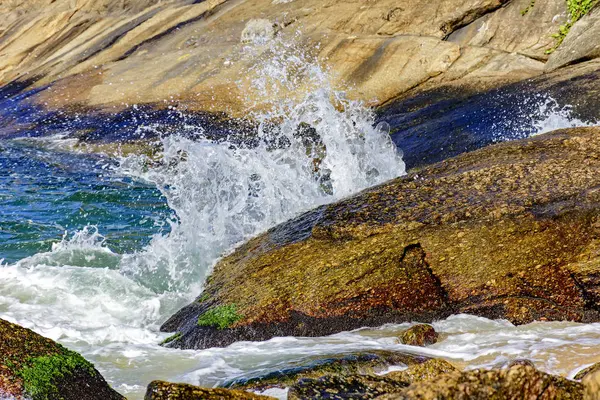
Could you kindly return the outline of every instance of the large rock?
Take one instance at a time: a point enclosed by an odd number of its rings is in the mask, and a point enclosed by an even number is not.
[[[583,399],[583,385],[558,376],[549,375],[528,366],[517,366],[509,369],[488,371],[484,370],[477,370],[460,373],[456,372],[438,376],[432,380],[415,383],[398,393],[382,395],[376,399],[383,400],[457,400],[461,399],[480,400],[529,399],[552,400],[550,399],[578,400]]]
[[[169,319],[161,328],[165,331],[177,331],[180,335],[170,345],[181,348],[201,348],[226,345],[239,340],[261,340],[284,335],[318,336],[369,325],[380,325],[388,322],[429,321],[460,312],[495,318],[505,318],[516,324],[542,320],[599,321],[597,308],[600,303],[600,238],[600,128],[581,128],[559,131],[520,141],[499,144],[454,158],[376,187],[343,201],[316,209],[254,238],[220,261],[209,278],[203,295]]]
[[[49,339],[43,337],[30,330],[0,319],[0,398],[13,397],[20,399],[44,400],[51,399],[74,400],[120,400],[125,398],[110,387],[92,364],[87,361],[79,354],[69,350]]]
[[[271,388],[277,387],[282,388],[291,386],[301,379],[310,378],[315,379],[325,375],[343,377],[355,375],[373,375],[381,372],[390,365],[418,366],[425,362],[426,366],[416,371],[431,370],[428,358],[407,353],[374,350],[329,356],[321,356],[295,363],[283,369],[261,374],[237,378],[222,385],[228,388],[262,391]],[[412,367],[407,369],[412,371]]]
[[[488,87],[543,74],[546,48],[551,45],[551,36],[566,19],[564,0],[541,1],[522,16],[531,1],[485,0],[420,2],[383,0],[366,4],[358,1],[320,0],[288,1],[258,0],[248,1],[220,0],[120,1],[21,0],[0,3],[3,18],[0,22],[0,86],[16,80],[43,89],[30,99],[34,104],[53,109],[80,106],[120,110],[128,104],[148,103],[160,107],[176,103],[195,110],[222,111],[243,116],[249,107],[266,100],[247,90],[248,81],[253,78],[253,68],[271,54],[262,39],[250,52],[244,31],[249,21],[260,20],[267,35],[294,39],[298,44],[297,53],[311,53],[330,69],[334,86],[348,91],[350,97],[381,104],[412,89],[456,82],[469,87]],[[310,85],[300,86],[298,92],[310,90]],[[290,94],[282,91],[276,95],[287,98]]]

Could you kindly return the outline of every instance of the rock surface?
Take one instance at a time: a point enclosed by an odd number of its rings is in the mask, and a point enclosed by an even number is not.
[[[247,91],[254,67],[273,51],[266,43],[272,36],[297,40],[300,49],[312,53],[332,71],[332,84],[349,92],[350,97],[381,104],[415,88],[429,88],[451,83],[474,88],[490,87],[543,74],[547,57],[544,51],[554,43],[551,36],[567,18],[564,0],[550,0],[530,6],[530,0],[445,0],[434,2],[405,2],[401,5],[391,0],[366,3],[352,0],[304,1],[238,0],[99,1],[41,0],[15,0],[1,3],[0,40],[0,86],[16,81],[44,89],[29,101],[53,109],[85,106],[105,109],[122,108],[128,104],[149,103],[160,107],[175,102],[189,109],[209,111],[225,111],[232,115],[241,115],[263,100]],[[248,51],[248,22],[261,21],[262,40]]]
[[[456,400],[460,399],[479,400],[534,399],[546,400],[555,399],[570,399],[574,400],[583,399],[583,385],[560,377],[546,374],[528,366],[517,366],[509,369],[488,371],[484,370],[477,370],[460,373],[451,373],[438,376],[434,380],[419,382],[395,394],[388,394],[378,397],[379,400],[410,400],[414,399],[429,400]]]
[[[330,357],[324,356],[290,365],[288,368],[257,376],[243,377],[226,383],[222,386],[229,388],[238,388],[246,390],[257,390],[261,391],[275,387],[284,388],[295,384],[299,379],[310,378],[318,378],[325,375],[343,377],[355,375],[373,375],[392,365],[417,366],[424,362],[429,366],[427,357],[418,356],[407,353],[384,351],[365,351],[355,353],[335,355]]]
[[[125,398],[110,387],[92,364],[87,361],[79,354],[69,350],[49,339],[43,337],[30,330],[0,319],[0,398],[13,397],[20,399],[44,400],[49,399],[78,400],[120,400]]]
[[[410,385],[417,382],[432,380],[440,375],[447,373],[456,372],[459,370],[448,362],[441,359],[432,359],[424,362],[424,363],[413,365],[405,370],[391,372],[385,375],[385,377],[392,380],[406,383]]]
[[[421,346],[421,347],[434,344],[437,342],[439,335],[431,325],[425,324],[418,324],[411,327],[405,331],[400,335],[400,339],[401,343],[408,345],[417,346]]]
[[[181,333],[169,346],[184,348],[202,348],[227,345],[237,340],[262,340],[277,336],[319,336],[364,326],[407,321],[429,321],[460,312],[495,318],[505,318],[516,324],[542,320],[599,321],[600,296],[600,230],[600,128],[579,128],[559,131],[525,140],[499,144],[454,158],[363,192],[351,198],[307,213],[247,242],[217,264],[208,280],[204,294],[167,321],[161,329]],[[208,312],[214,320],[214,326],[197,324]]]
[[[244,391],[218,388],[207,388],[181,383],[173,383],[162,381],[152,381],[148,386],[147,391],[145,396],[145,400],[229,400],[262,399],[266,400],[269,399],[274,400],[275,398],[268,396],[264,396]]]
[[[597,363],[583,369],[576,374],[573,379],[577,380],[581,380],[585,378],[588,375],[600,371],[600,363]]]

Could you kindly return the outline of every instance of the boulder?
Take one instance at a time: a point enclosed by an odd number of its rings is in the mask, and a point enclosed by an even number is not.
[[[284,369],[274,371],[256,376],[249,376],[241,377],[226,383],[222,386],[229,388],[260,391],[276,387],[283,388],[291,386],[301,379],[308,378],[316,379],[325,375],[343,377],[358,375],[373,375],[392,365],[396,366],[400,365],[411,366],[417,366],[424,362],[427,363],[428,358],[407,353],[375,350],[329,356],[321,356],[295,363]],[[430,367],[429,363],[426,368]]]
[[[272,397],[259,395],[249,392],[238,390],[234,390],[218,388],[207,388],[181,383],[173,383],[155,380],[151,382],[148,386],[144,399],[147,400],[247,400],[259,399],[269,400],[267,399],[276,400]]]
[[[509,369],[488,371],[484,370],[476,370],[459,373],[458,372],[441,375],[432,380],[419,382],[413,384],[407,388],[396,393],[383,395],[376,398],[380,400],[456,400],[460,399],[479,400],[531,399],[569,399],[576,400],[583,399],[583,385],[558,376],[549,375],[528,366],[516,366]]]
[[[121,400],[125,398],[112,389],[92,364],[87,361],[80,355],[30,330],[4,320],[0,319],[0,352],[2,356],[0,360],[0,398],[11,397],[18,399],[44,400],[51,399],[74,400]]]
[[[576,128],[492,146],[427,167],[334,204],[317,208],[252,239],[221,260],[206,283],[205,294],[170,318],[161,328],[165,331],[178,331],[181,335],[169,345],[180,348],[202,348],[227,345],[240,340],[264,340],[276,336],[320,336],[360,327],[411,321],[427,322],[461,312],[492,318],[506,318],[517,325],[542,320],[599,321],[600,317],[596,310],[600,302],[600,191],[600,128]]]
[[[429,345],[435,344],[437,342],[439,335],[431,325],[425,324],[418,324],[413,326],[405,331],[400,335],[400,342],[403,344],[415,346],[419,346],[423,347]]]
[[[583,400],[600,400],[600,372],[596,371],[588,374],[583,378],[582,383],[584,387]]]
[[[290,388],[288,392],[288,400],[300,400],[317,399],[340,400],[344,399],[361,400],[372,399],[388,393],[394,393],[400,391],[408,386],[406,383],[389,379],[384,377],[355,375],[356,376],[341,377],[333,375],[327,375],[317,379],[302,379]]]

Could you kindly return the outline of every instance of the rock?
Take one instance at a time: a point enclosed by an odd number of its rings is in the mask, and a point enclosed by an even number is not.
[[[600,372],[596,371],[588,374],[583,378],[582,383],[584,387],[583,400],[600,400]]]
[[[527,359],[514,359],[516,360],[511,360],[506,366],[506,368],[511,368],[515,366],[528,366],[534,368],[535,368],[535,364],[531,361]]]
[[[0,319],[0,353],[2,357],[0,361],[0,397],[14,397],[18,399],[28,398],[33,400],[48,399],[79,400],[120,400],[125,398],[110,387],[94,366],[77,353],[69,350],[49,339],[43,337],[30,330]]]
[[[226,383],[222,386],[230,388],[261,391],[275,387],[284,388],[295,384],[299,379],[310,378],[319,378],[325,375],[343,377],[355,375],[373,375],[392,365],[417,366],[426,361],[426,357],[405,353],[376,350],[330,356],[321,356],[297,363],[285,369],[275,371],[257,376],[242,377]]]
[[[165,101],[184,104],[189,110],[222,111],[245,117],[248,107],[290,97],[285,91],[264,96],[246,91],[240,77],[253,79],[253,67],[269,55],[269,48],[257,48],[252,53],[244,50],[248,43],[273,37],[275,24],[280,37],[298,41],[298,53],[312,53],[330,70],[334,86],[347,91],[350,98],[383,104],[409,91],[453,83],[475,91],[540,75],[544,72],[545,51],[552,41],[550,37],[567,18],[564,0],[551,0],[529,7],[531,0],[474,0],[470,1],[448,0],[427,3],[411,1],[398,5],[394,0],[381,0],[367,6],[359,2],[305,0],[301,2],[264,0],[234,4],[225,0],[188,1],[184,0],[155,1],[72,0],[21,0],[1,3],[0,8],[3,18],[0,22],[0,85],[15,83],[41,89],[29,101],[44,108],[67,110],[81,106],[98,109],[122,109],[125,104],[151,104],[161,108]],[[310,85],[300,85],[298,92],[311,90]],[[576,44],[578,51],[588,45]]]
[[[551,55],[545,67],[545,71],[552,71],[564,66],[593,59],[600,57],[600,44],[597,39],[600,35],[600,8],[597,6],[575,23],[562,43]]]
[[[244,29],[241,34],[241,41],[244,43],[248,43],[263,44],[272,39],[275,35],[275,31],[273,25],[273,23],[268,20],[264,19],[251,19],[246,25]]]
[[[318,208],[252,239],[221,260],[206,283],[207,296],[181,310],[163,325],[163,330],[181,332],[181,336],[171,344],[179,348],[202,348],[227,345],[238,340],[264,340],[276,336],[320,336],[364,326],[411,321],[427,322],[461,312],[492,318],[505,318],[516,324],[544,320],[599,321],[596,305],[600,304],[600,243],[596,238],[600,233],[600,185],[600,128],[576,128],[492,146],[427,167],[334,204]],[[220,306],[235,309],[235,321],[227,325],[197,325],[207,313],[214,313]]]
[[[173,383],[155,380],[151,382],[148,386],[144,400],[223,400],[268,399],[276,399],[269,396],[264,396],[239,390],[234,390],[218,388],[207,388],[181,383]]]
[[[290,388],[288,392],[288,400],[324,399],[333,400],[351,399],[353,400],[372,399],[384,394],[397,392],[407,387],[407,383],[392,380],[384,377],[372,376],[364,376],[358,375],[346,377],[341,377],[333,375],[329,375],[316,379],[302,379]]]
[[[431,325],[425,324],[417,324],[408,329],[401,334],[400,338],[400,342],[407,345],[416,346],[420,346],[422,347],[434,344],[437,342],[439,335]]]
[[[579,371],[574,377],[573,379],[578,380],[580,380],[579,381],[583,379],[589,374],[596,373],[594,372],[600,371],[600,363],[596,363]]]
[[[441,359],[432,359],[419,364],[417,364],[410,366],[405,370],[391,372],[385,375],[386,378],[405,383],[410,384],[423,381],[432,380],[438,376],[447,373],[458,371],[458,369],[448,362]]]
[[[460,399],[479,400],[528,399],[532,398],[541,399],[571,399],[575,400],[583,398],[583,385],[558,376],[549,375],[528,366],[516,366],[509,369],[488,371],[484,370],[477,370],[460,373],[456,372],[438,376],[434,380],[418,382],[395,394],[388,394],[378,397],[379,400],[408,400],[417,399],[455,400]]]

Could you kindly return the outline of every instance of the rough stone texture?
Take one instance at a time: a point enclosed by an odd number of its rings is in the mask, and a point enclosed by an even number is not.
[[[425,324],[418,324],[411,327],[405,331],[401,334],[400,339],[401,343],[408,345],[417,346],[421,346],[421,347],[434,344],[437,342],[439,335],[431,325]]]
[[[147,391],[145,396],[145,400],[223,400],[268,399],[274,400],[275,398],[268,396],[264,396],[244,391],[218,388],[207,388],[181,383],[172,383],[158,380],[151,382],[148,386]]]
[[[380,372],[391,365],[417,366],[424,362],[428,367],[419,369],[416,371],[425,371],[429,366],[427,357],[414,355],[407,353],[384,351],[366,351],[364,352],[337,355],[329,357],[322,356],[291,365],[287,368],[256,376],[243,377],[224,384],[223,387],[250,390],[264,390],[275,387],[288,387],[296,383],[299,379],[310,378],[316,379],[325,375],[343,377],[355,375],[373,375]],[[407,382],[407,377],[402,379]]]
[[[240,39],[249,20],[271,21],[277,37],[295,37],[301,48],[314,53],[331,71],[333,86],[347,90],[350,97],[381,104],[409,90],[456,82],[464,86],[489,87],[542,74],[549,37],[566,19],[563,0],[540,1],[525,15],[520,14],[529,1],[486,0],[417,2],[334,0],[310,0],[283,2],[268,0],[213,0],[127,1],[14,0],[1,3],[0,41],[0,86],[15,81],[33,81],[35,87],[53,84],[30,100],[54,109],[84,105],[102,108],[124,107],[128,104],[147,103],[164,106],[163,102],[183,104],[190,110],[225,111],[232,115],[243,115],[248,107],[265,100],[247,93],[239,76],[252,77],[250,69],[268,54],[268,46],[260,45],[249,52]]]
[[[582,383],[584,386],[583,400],[600,400],[600,372],[596,371],[587,375],[583,378]]]
[[[525,140],[499,144],[451,159],[363,192],[351,198],[307,213],[247,242],[217,264],[208,280],[203,296],[179,312],[163,325],[163,331],[180,331],[182,336],[169,345],[182,348],[202,348],[229,344],[238,340],[261,340],[284,335],[317,336],[385,322],[428,321],[459,312],[494,318],[505,318],[517,324],[540,320],[598,321],[600,270],[600,191],[600,128],[578,128],[559,131]],[[236,323],[224,329],[197,325],[198,316],[220,305],[235,305],[238,318]]]
[[[447,373],[459,371],[458,369],[448,362],[441,359],[432,359],[420,364],[418,364],[411,366],[405,370],[391,372],[385,375],[386,378],[405,383],[410,384],[423,381],[432,380],[438,376]]]
[[[585,378],[588,374],[591,374],[600,371],[600,363],[597,363],[583,369],[576,374],[573,379],[577,380],[581,380]]]
[[[406,383],[389,379],[384,377],[372,376],[360,376],[360,375],[345,377],[327,375],[317,379],[302,379],[290,388],[288,392],[288,400],[324,399],[333,400],[351,399],[356,400],[363,400],[376,398],[387,393],[392,393],[400,391],[408,386]]]
[[[596,6],[592,11],[575,23],[561,45],[551,55],[545,67],[548,72],[564,66],[593,59],[600,57],[600,42],[598,39],[600,36],[600,7]]]
[[[534,399],[544,400],[559,399],[583,399],[583,385],[560,377],[546,374],[528,366],[517,366],[509,369],[488,371],[484,370],[477,370],[460,373],[451,373],[439,376],[432,380],[415,383],[406,389],[394,394],[388,394],[378,397],[379,400],[411,400],[415,399],[430,400],[457,400],[461,399],[478,400]]]
[[[80,355],[65,348],[51,340],[43,337],[30,330],[0,319],[0,397],[10,396],[20,399],[28,398],[33,400],[44,399],[81,400],[120,400],[125,398],[110,387],[95,368]]]

